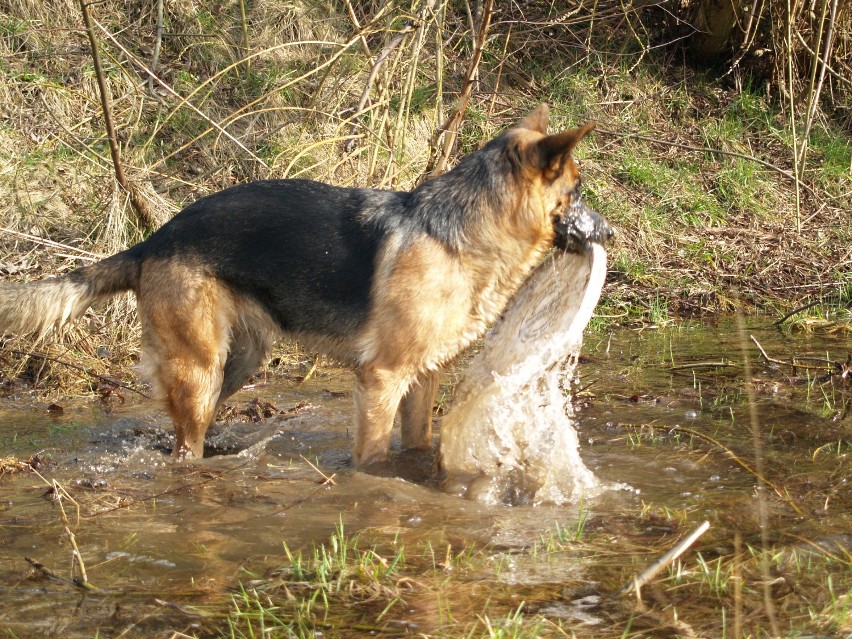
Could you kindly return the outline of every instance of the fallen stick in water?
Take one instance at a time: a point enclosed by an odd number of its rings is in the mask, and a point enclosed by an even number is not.
[[[785,366],[792,368],[794,373],[799,369],[810,370],[831,371],[836,369],[841,370],[842,365],[827,359],[810,357],[802,357],[792,356],[789,362],[777,359],[769,356],[755,337],[750,334],[750,338],[757,347],[766,362],[770,364]],[[805,361],[814,361],[821,362],[819,366],[802,363]]]
[[[650,566],[634,577],[619,590],[618,596],[623,596],[627,594],[631,591],[635,591],[638,598],[640,595],[640,588],[645,584],[656,576],[663,568],[672,563],[682,554],[702,535],[710,528],[710,523],[706,520],[686,537],[679,542]]]

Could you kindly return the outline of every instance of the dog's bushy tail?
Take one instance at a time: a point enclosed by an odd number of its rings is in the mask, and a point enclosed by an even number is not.
[[[0,334],[36,335],[40,338],[52,329],[59,328],[76,319],[92,305],[122,292],[137,288],[139,277],[139,262],[131,251],[125,251],[88,266],[77,269],[65,275],[29,283],[0,283]]]

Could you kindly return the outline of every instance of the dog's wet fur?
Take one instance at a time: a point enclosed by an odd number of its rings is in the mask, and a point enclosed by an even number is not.
[[[350,364],[356,371],[353,461],[358,466],[385,459],[395,416],[399,413],[403,448],[429,448],[432,408],[441,368],[487,329],[544,254],[554,247],[578,252],[611,237],[611,227],[581,200],[579,173],[571,152],[593,126],[547,135],[548,109],[544,104],[446,173],[406,192],[335,187],[308,180],[266,180],[235,186],[193,202],[145,241],[97,263],[58,277],[33,283],[0,285],[0,333],[43,333],[75,319],[96,302],[130,289],[136,294],[142,329],[142,366],[165,403],[176,430],[175,456],[202,456],[205,433],[220,403],[240,388],[267,357],[273,340],[287,333],[309,348]]]

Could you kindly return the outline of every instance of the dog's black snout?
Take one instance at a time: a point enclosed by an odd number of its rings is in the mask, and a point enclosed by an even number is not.
[[[615,230],[600,214],[577,198],[571,205],[563,216],[555,221],[555,243],[556,247],[566,251],[581,252],[589,250],[592,244],[604,244],[615,235]]]

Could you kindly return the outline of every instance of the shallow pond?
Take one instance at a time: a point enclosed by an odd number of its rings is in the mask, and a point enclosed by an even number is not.
[[[577,421],[584,460],[610,490],[568,506],[486,506],[441,492],[430,455],[397,454],[388,466],[369,474],[349,469],[350,373],[327,367],[305,382],[262,382],[232,398],[230,418],[212,429],[211,445],[221,455],[190,463],[172,463],[165,452],[170,446],[167,417],[148,401],[62,402],[61,408],[22,398],[4,400],[0,414],[0,450],[21,460],[32,458],[38,472],[8,470],[0,479],[0,630],[11,637],[358,636],[764,636],[852,636],[852,415],[849,380],[819,378],[824,372],[766,365],[750,335],[773,357],[807,356],[845,362],[850,346],[848,336],[784,336],[767,320],[753,319],[742,332],[733,321],[660,330],[620,331],[587,337],[580,373]],[[706,518],[711,530],[636,596],[615,596],[623,584]],[[750,372],[743,365],[744,349],[752,363]]]

